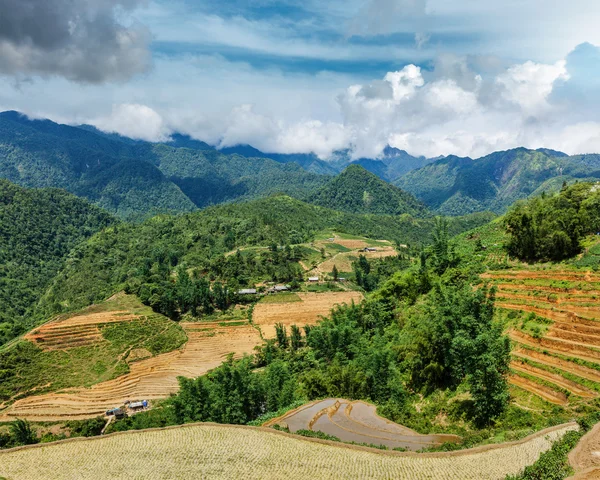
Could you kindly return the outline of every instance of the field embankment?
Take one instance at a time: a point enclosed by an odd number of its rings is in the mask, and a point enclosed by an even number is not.
[[[574,423],[548,429],[516,442],[447,453],[418,454],[382,451],[356,446],[343,446],[332,442],[302,438],[262,428],[204,424],[197,424],[163,429],[126,432],[89,439],[74,439],[50,444],[19,448],[0,452],[0,475],[12,479],[25,479],[34,480],[52,478],[58,480],[77,478],[81,480],[142,478],[147,479],[174,478],[257,479],[326,479],[335,478],[358,479],[455,480],[502,480],[508,474],[515,474],[536,461],[540,454],[548,450],[553,442],[569,431],[578,428]]]

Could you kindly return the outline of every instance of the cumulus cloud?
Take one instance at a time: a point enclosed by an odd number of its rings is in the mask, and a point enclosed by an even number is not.
[[[0,74],[19,76],[39,75],[44,76],[61,76],[77,82],[90,83],[125,80],[136,74],[147,70],[150,64],[150,54],[148,48],[150,37],[148,30],[140,25],[125,26],[118,21],[119,12],[132,10],[147,0],[0,0]]]
[[[579,148],[590,148],[596,141],[587,142],[583,138],[591,138],[592,128],[588,125],[585,133],[576,136],[577,140],[565,141],[569,136],[568,124],[561,120],[565,106],[553,103],[551,99],[553,90],[568,83],[570,78],[565,61],[548,64],[529,62],[513,65],[494,75],[481,76],[470,69],[466,58],[443,56],[435,63],[435,70],[425,75],[418,66],[409,65],[398,71],[387,73],[381,82],[351,86],[338,99],[344,118],[344,127],[350,131],[355,156],[378,156],[387,144],[421,155],[434,156],[445,154],[480,156],[495,150],[520,146],[541,147],[553,137],[555,148],[567,148],[571,152]]]
[[[135,139],[151,141],[164,141],[168,139],[171,131],[164,121],[161,115],[148,106],[136,104],[122,104],[118,105],[114,105],[110,115],[90,120],[90,123],[94,125],[101,130],[112,133],[117,133]]]

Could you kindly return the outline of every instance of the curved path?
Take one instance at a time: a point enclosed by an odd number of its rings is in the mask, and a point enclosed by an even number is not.
[[[577,474],[569,478],[572,480],[581,480],[596,479],[600,478],[600,422],[585,435],[582,438],[576,447],[569,453],[569,462]]]

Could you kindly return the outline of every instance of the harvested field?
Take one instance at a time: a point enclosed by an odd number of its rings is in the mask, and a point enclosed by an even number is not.
[[[91,345],[103,341],[99,326],[104,324],[137,320],[140,316],[132,314],[127,311],[106,311],[104,312],[86,313],[70,317],[49,322],[35,329],[27,334],[24,338],[36,344],[45,350],[58,350]]]
[[[76,478],[81,480],[112,479],[150,479],[201,478],[230,479],[329,479],[333,478],[358,479],[451,480],[502,480],[508,474],[516,474],[526,466],[535,462],[541,453],[547,451],[553,442],[562,437],[566,432],[577,428],[576,424],[567,424],[545,430],[520,441],[456,452],[425,454],[387,452],[358,447],[343,446],[330,442],[302,438],[267,429],[208,424],[196,424],[162,429],[126,432],[88,439],[82,438],[9,450],[0,452],[0,475],[12,479],[44,480],[48,478],[63,480]]]
[[[167,397],[178,390],[177,376],[197,377],[220,365],[229,353],[233,353],[238,357],[245,353],[252,353],[255,346],[260,344],[261,340],[257,330],[248,324],[232,326],[217,322],[213,323],[181,323],[188,336],[188,341],[182,349],[140,360],[130,364],[130,372],[114,379],[94,385],[90,388],[71,389],[59,392],[27,397],[17,401],[1,414],[0,420],[10,420],[21,418],[38,421],[47,421],[88,418],[102,414],[108,409],[123,404],[126,400],[141,399],[158,399]]]
[[[360,402],[352,402],[342,399],[328,399],[314,402],[299,408],[267,423],[270,427],[276,424],[288,427],[292,433],[302,429],[322,432],[339,438],[343,441],[379,445],[383,445],[389,448],[403,448],[414,451],[448,442],[459,442],[461,438],[454,435],[421,435],[407,428],[389,421],[377,415],[375,406]]]
[[[358,304],[363,298],[360,292],[347,291],[343,292],[311,293],[297,293],[303,302],[285,303],[260,303],[255,306],[253,313],[253,323],[261,328],[262,333],[265,338],[275,338],[275,324],[281,323],[289,327],[295,324],[301,327],[305,325],[315,325],[320,319],[320,317],[328,315],[334,306],[344,304],[349,304],[353,301]]]

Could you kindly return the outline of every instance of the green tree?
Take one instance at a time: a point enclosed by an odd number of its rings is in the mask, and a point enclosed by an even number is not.
[[[283,349],[287,349],[288,345],[288,338],[286,328],[282,323],[277,323],[276,325],[275,323],[276,337],[277,343],[279,347]]]
[[[17,419],[10,424],[9,429],[10,434],[15,445],[28,445],[38,443],[37,436],[31,425],[28,421],[21,419]]]
[[[291,346],[292,351],[296,351],[302,347],[303,340],[302,339],[302,334],[300,328],[296,325],[295,324],[291,326],[290,340]]]
[[[339,273],[336,265],[334,264],[332,271],[332,276],[335,282],[336,280],[337,282],[339,275]]]

